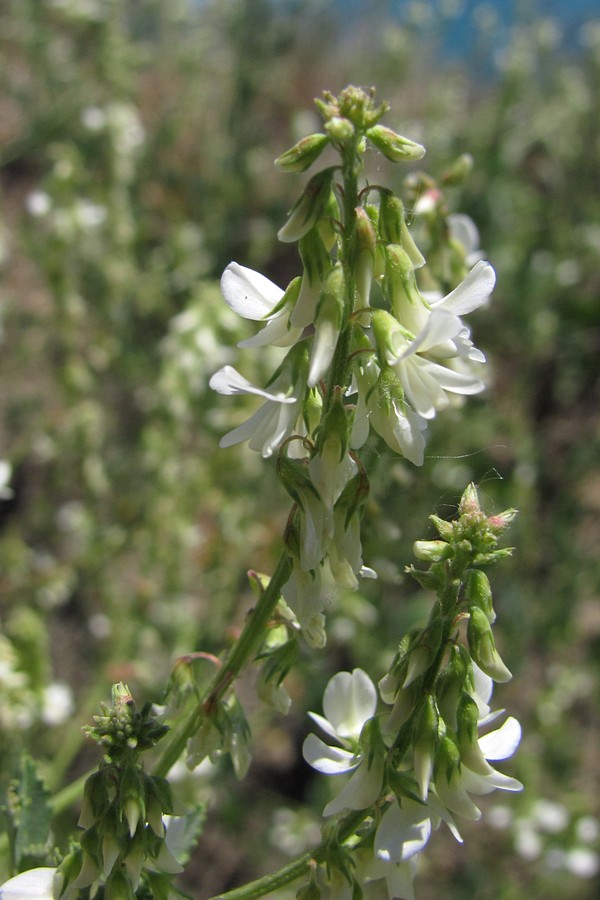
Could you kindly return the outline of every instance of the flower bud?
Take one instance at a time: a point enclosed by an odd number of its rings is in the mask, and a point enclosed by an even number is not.
[[[134,834],[137,828],[139,820],[145,818],[145,801],[144,778],[142,770],[137,765],[129,765],[124,768],[121,777],[119,789],[120,804],[127,822],[130,836]]]
[[[449,728],[456,732],[457,724],[457,710],[460,696],[467,686],[468,676],[468,670],[471,665],[467,651],[456,645],[452,645],[449,660],[438,676],[436,683],[436,693],[438,709],[444,721]]]
[[[116,867],[111,872],[106,882],[104,889],[104,894],[105,900],[135,900],[133,888],[126,871],[120,867]]]
[[[278,231],[278,239],[287,243],[297,241],[309,231],[316,223],[320,217],[327,203],[331,189],[331,182],[335,168],[327,168],[313,176],[306,186],[300,198],[292,209],[284,226]]]
[[[325,128],[329,137],[333,143],[340,147],[343,147],[353,140],[355,134],[355,130],[351,121],[344,117],[338,116],[334,116],[326,123]]]
[[[460,751],[455,741],[446,733],[440,737],[435,759],[435,774],[442,773],[449,783],[458,769],[460,764]]]
[[[502,683],[510,680],[512,675],[503,662],[496,649],[491,627],[488,618],[483,610],[476,606],[472,606],[469,611],[470,615],[467,631],[467,637],[472,657],[482,670],[486,674],[496,681]]]
[[[461,763],[465,764],[468,768],[480,775],[489,775],[493,770],[486,760],[479,746],[477,729],[479,716],[479,709],[474,699],[468,693],[463,693],[460,699],[457,714],[457,736],[461,759]]]
[[[453,552],[451,545],[445,541],[437,540],[432,540],[428,541],[420,540],[413,543],[413,554],[420,560],[430,562],[437,562],[451,557]]]
[[[337,264],[328,275],[322,290],[315,317],[315,331],[309,365],[307,384],[309,388],[313,388],[325,375],[332,361],[344,317],[345,305],[345,286],[343,269],[341,265]]]
[[[414,720],[413,745],[414,752],[413,761],[415,775],[420,791],[420,795],[423,802],[427,799],[429,784],[433,771],[435,750],[438,738],[438,712],[434,697],[429,693]]]
[[[303,138],[292,147],[279,156],[274,162],[275,167],[281,172],[298,173],[303,172],[311,166],[321,154],[328,143],[330,139],[324,134],[316,133]]]
[[[473,158],[469,153],[464,153],[459,156],[446,171],[442,174],[441,181],[444,185],[453,186],[463,184],[470,174],[473,168],[474,162]]]
[[[299,508],[303,510],[305,505],[307,495],[312,494],[318,501],[320,498],[318,492],[310,478],[309,472],[304,464],[288,457],[285,452],[280,452],[277,459],[276,470],[278,476],[287,492],[297,504]]]
[[[78,823],[79,826],[86,829],[89,828],[103,816],[107,810],[110,804],[107,780],[107,775],[105,771],[100,770],[89,776],[85,782],[83,799],[81,812]]]
[[[379,234],[384,243],[401,245],[409,257],[414,268],[419,268],[425,264],[425,258],[418,249],[407,226],[404,214],[403,202],[390,191],[382,191],[379,212]]]
[[[355,233],[355,241],[353,259],[354,274],[358,301],[361,306],[369,306],[371,285],[373,277],[376,246],[376,234],[368,214],[364,208],[360,207],[356,210]]]
[[[470,571],[467,577],[465,588],[465,599],[472,605],[479,607],[486,615],[491,625],[497,619],[492,603],[492,593],[488,577],[481,569],[475,569]]]
[[[415,334],[419,332],[424,323],[422,319],[423,314],[426,310],[426,306],[417,286],[414,270],[414,266],[407,252],[399,245],[391,244],[386,247],[385,289],[394,315],[399,322]]]
[[[419,160],[425,155],[425,148],[419,144],[399,135],[391,129],[385,126],[379,125],[375,125],[367,130],[367,136],[377,149],[381,151],[386,158],[393,162],[407,162]]]

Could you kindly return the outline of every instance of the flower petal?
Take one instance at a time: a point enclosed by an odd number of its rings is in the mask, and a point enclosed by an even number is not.
[[[277,304],[283,295],[284,291],[260,273],[240,265],[232,261],[226,268],[221,279],[221,289],[224,299],[232,310],[242,317],[253,320],[259,320],[268,315]]]
[[[430,814],[428,808],[405,797],[401,806],[395,801],[384,814],[377,830],[374,847],[376,855],[381,859],[395,863],[399,863],[407,860],[423,850],[429,839],[432,829]]]
[[[332,747],[326,744],[314,734],[309,734],[304,742],[302,751],[305,760],[314,768],[321,773],[329,775],[337,775],[346,773],[356,769],[359,764],[360,760],[356,759],[351,752],[341,748]]]
[[[281,393],[275,394],[258,387],[254,385],[244,377],[232,366],[226,365],[213,374],[209,382],[209,386],[214,390],[221,394],[227,395],[244,394],[254,394],[279,403],[292,403],[296,402],[296,397],[287,397]]]
[[[372,805],[380,795],[383,777],[384,760],[382,756],[376,756],[370,768],[366,760],[362,760],[338,796],[328,803],[323,812],[324,816],[334,815],[345,809],[364,809]]]
[[[456,315],[468,314],[486,303],[495,285],[496,277],[494,269],[488,261],[479,260],[461,283],[443,299],[433,304],[434,308],[442,307]]]
[[[479,738],[479,746],[486,759],[494,761],[506,759],[513,755],[517,748],[520,742],[522,732],[520,724],[514,717],[508,717],[501,727]]]
[[[325,690],[323,701],[323,707],[325,716],[335,729],[338,736],[342,738],[358,738],[365,722],[374,715],[377,704],[377,690],[369,677],[362,669],[356,668],[351,672],[339,672],[331,678]]]
[[[37,867],[23,872],[11,878],[0,887],[0,900],[32,900],[32,898],[39,898],[39,900],[52,900],[53,894],[53,881],[57,869],[48,867]]]

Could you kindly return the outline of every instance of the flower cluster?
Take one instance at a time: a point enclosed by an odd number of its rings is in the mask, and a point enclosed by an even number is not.
[[[390,897],[414,898],[412,884],[418,854],[424,849],[432,833],[443,821],[458,841],[462,841],[455,819],[478,819],[482,813],[473,798],[496,790],[521,791],[521,782],[496,770],[491,763],[511,757],[520,742],[521,728],[516,719],[508,716],[500,727],[489,728],[503,712],[490,710],[493,681],[504,682],[511,676],[495,648],[491,627],[495,619],[490,586],[481,566],[493,563],[508,552],[497,548],[497,541],[514,516],[513,509],[489,518],[480,509],[474,486],[469,486],[463,495],[455,522],[435,520],[441,539],[415,543],[416,557],[430,561],[427,571],[411,570],[421,583],[436,590],[438,596],[427,625],[404,636],[390,668],[376,687],[362,669],[335,674],[326,687],[323,702],[324,715],[309,714],[333,744],[310,733],[303,745],[304,758],[318,771],[327,775],[351,775],[339,793],[324,807],[326,818],[352,810],[365,812],[359,827],[341,839],[342,845],[350,839],[361,852],[360,883],[385,879]],[[352,878],[341,867],[346,883],[330,892],[331,897],[351,897]],[[379,697],[387,710],[377,713]]]
[[[477,737],[460,760],[451,760],[441,738],[438,757],[425,782],[425,790],[402,793],[412,781],[424,781],[416,759],[413,772],[392,773],[391,783],[386,783],[386,757],[393,755],[393,739],[389,727],[394,714],[389,711],[376,717],[377,691],[369,676],[361,669],[336,673],[328,684],[323,699],[324,717],[311,712],[312,718],[336,745],[328,744],[312,733],[305,739],[303,750],[305,759],[316,770],[327,775],[351,774],[340,792],[324,809],[324,815],[329,816],[348,810],[365,810],[374,807],[371,853],[360,854],[362,884],[385,879],[389,897],[414,898],[413,882],[418,854],[424,850],[433,832],[444,822],[458,842],[463,842],[455,818],[479,819],[481,813],[470,795],[484,795],[494,790],[521,791],[522,785],[516,779],[498,772],[489,763],[510,758],[520,742],[521,730],[517,719],[508,716],[500,727],[479,735],[502,711],[491,712],[488,704],[492,693],[492,680],[473,664],[473,686],[465,697],[476,706],[478,713],[476,723]],[[385,740],[379,744],[379,753],[374,752],[373,731],[385,734]],[[343,884],[335,897],[352,896],[350,886]],[[387,696],[380,685],[382,699]]]
[[[417,466],[423,464],[427,423],[456,399],[481,392],[485,383],[475,369],[486,361],[481,351],[474,347],[463,317],[487,302],[496,280],[492,266],[480,258],[464,278],[448,292],[428,290],[418,286],[425,261],[406,224],[403,203],[384,187],[357,184],[361,160],[368,144],[393,161],[414,161],[424,156],[424,148],[379,123],[387,106],[376,106],[371,94],[350,86],[337,99],[328,93],[317,104],[324,118],[324,132],[307,137],[275,161],[280,170],[298,172],[309,168],[328,145],[340,154],[341,166],[329,166],[311,177],[278,236],[282,242],[297,242],[303,270],[284,290],[260,274],[232,261],[222,275],[221,286],[225,301],[236,314],[264,325],[255,336],[241,342],[240,347],[281,347],[282,361],[264,388],[254,385],[229,364],[213,374],[209,385],[219,393],[255,395],[264,401],[254,415],[221,438],[223,448],[245,441],[265,458],[277,454],[277,472],[295,504],[289,523],[286,544],[293,572],[283,593],[310,645],[325,645],[324,613],[342,588],[356,588],[359,575],[375,575],[363,563],[359,523],[368,492],[368,479],[356,454],[374,431],[393,451]]]

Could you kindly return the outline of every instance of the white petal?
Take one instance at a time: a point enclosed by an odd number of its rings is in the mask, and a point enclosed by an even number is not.
[[[221,289],[224,299],[232,310],[242,317],[258,321],[268,315],[277,304],[285,292],[260,273],[233,262],[226,267],[221,279]]]
[[[523,785],[516,779],[494,770],[489,775],[480,775],[474,772],[464,765],[461,771],[461,777],[462,783],[466,791],[480,795],[488,794],[497,789],[512,791],[522,791]]]
[[[48,867],[39,867],[21,873],[8,880],[0,888],[0,900],[32,900],[32,898],[39,898],[39,900],[52,900],[53,894],[53,881],[57,869]]]
[[[304,742],[302,751],[305,760],[314,768],[323,774],[332,775],[344,774],[353,770],[359,765],[360,760],[354,758],[352,753],[342,748],[330,747],[314,734],[309,734]]]
[[[486,758],[493,761],[506,759],[513,755],[517,748],[520,742],[522,733],[520,723],[513,717],[508,717],[501,727],[481,737],[478,742],[481,750]]]
[[[307,713],[313,721],[324,731],[327,736],[339,742],[338,736],[334,728],[329,721],[319,714],[312,712]]]
[[[395,863],[406,861],[416,854],[422,851],[429,839],[431,832],[431,821],[429,811],[427,807],[405,798],[401,806],[395,801],[384,814],[377,830],[374,848],[377,856],[381,859]]]
[[[253,394],[280,403],[292,403],[296,402],[296,398],[292,397],[287,397],[281,393],[275,394],[255,386],[244,377],[232,366],[227,365],[222,368],[213,374],[209,382],[209,386],[214,390],[221,394],[227,395],[242,394]]]
[[[289,316],[287,310],[279,314],[270,319],[265,326],[257,334],[250,338],[238,342],[239,348],[244,348],[270,345],[284,347],[291,346],[298,340],[302,333],[302,329],[289,326]]]
[[[323,700],[323,707],[326,717],[335,729],[339,737],[346,738],[358,738],[365,722],[374,715],[377,704],[377,691],[369,676],[361,669],[357,668],[351,672],[340,672],[333,676],[326,687]]]
[[[443,308],[457,315],[467,314],[485,304],[488,300],[495,285],[496,277],[494,269],[488,261],[479,260],[461,283],[443,299],[434,305],[436,307],[443,306]]]
[[[364,809],[372,805],[379,797],[382,785],[384,760],[382,756],[377,756],[374,760],[372,766],[368,767],[366,760],[362,760],[360,764],[337,797],[326,806],[323,812],[324,816],[334,815],[345,809]]]

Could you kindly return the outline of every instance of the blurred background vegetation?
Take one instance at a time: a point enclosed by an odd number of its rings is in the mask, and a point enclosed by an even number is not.
[[[196,651],[218,652],[234,635],[252,601],[245,574],[248,568],[269,572],[278,553],[288,505],[269,462],[242,447],[219,452],[218,437],[249,412],[244,401],[225,403],[206,389],[211,372],[240,356],[234,344],[250,333],[219,298],[218,275],[231,259],[261,270],[283,287],[300,271],[296,251],[275,238],[302,180],[274,172],[272,159],[315,127],[313,97],[352,83],[372,86],[392,104],[387,123],[427,146],[426,169],[437,178],[465,151],[476,163],[468,182],[447,191],[448,208],[470,214],[480,229],[482,246],[499,274],[492,306],[473,317],[475,339],[488,355],[492,377],[487,395],[435,421],[424,468],[415,471],[372,439],[366,450],[373,490],[365,522],[366,561],[381,573],[364,596],[347,596],[329,618],[327,650],[305,656],[288,683],[295,709],[285,720],[253,710],[255,760],[246,782],[236,785],[226,763],[192,776],[179,773],[181,790],[209,798],[209,823],[183,884],[198,900],[261,874],[312,845],[327,787],[310,775],[299,756],[309,709],[319,710],[323,685],[338,668],[361,665],[380,678],[406,626],[424,620],[432,600],[403,578],[414,538],[428,536],[428,514],[450,515],[465,484],[476,481],[488,512],[515,505],[521,514],[509,537],[517,553],[494,574],[501,652],[516,677],[496,698],[523,722],[525,739],[511,770],[527,784],[523,796],[487,800],[485,823],[464,829],[466,848],[441,832],[429,847],[417,883],[421,899],[597,898],[599,882],[600,420],[600,20],[591,13],[566,25],[525,5],[511,20],[494,4],[421,3],[353,2],[344,9],[329,0],[211,0],[5,0],[0,7],[0,259],[2,287],[0,426],[0,749],[3,791],[27,748],[41,759],[48,786],[55,791],[95,763],[79,732],[117,679],[127,681],[138,699],[159,699],[175,658]],[[402,171],[373,156],[372,173],[413,202]],[[258,381],[271,371],[268,351],[243,358],[243,372]],[[62,844],[77,816],[72,810],[55,824]]]

